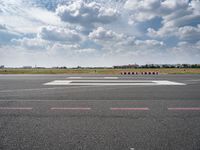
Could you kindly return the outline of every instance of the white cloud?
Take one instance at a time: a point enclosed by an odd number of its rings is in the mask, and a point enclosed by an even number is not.
[[[126,55],[127,53],[133,55],[139,55],[144,54],[146,55],[157,52],[161,49],[160,48],[165,49],[165,45],[164,42],[155,40],[138,40],[136,37],[128,35],[122,33],[118,33],[111,30],[108,30],[102,27],[98,27],[98,28],[94,30],[89,34],[89,38],[97,43],[102,45],[102,50],[104,53],[104,54],[108,55],[112,54],[113,55],[121,54],[122,55]]]
[[[89,38],[93,40],[97,40],[102,41],[100,40],[105,41],[112,41],[110,40],[114,41],[118,41],[123,40],[124,36],[125,35],[114,32],[110,30],[107,30],[102,27],[98,27],[98,28],[94,30],[90,33],[89,34]]]
[[[179,28],[186,26],[195,26],[200,23],[200,1],[198,0],[165,0],[161,1],[157,0],[136,0],[138,1],[127,0],[124,7],[129,11],[130,15],[129,20],[129,24],[132,24],[140,22],[144,22],[144,23],[157,17],[161,18],[163,22],[160,22],[162,27],[157,30],[157,31],[153,28],[149,28],[147,33],[151,36],[165,37],[174,36],[174,32],[178,32]]]
[[[179,42],[176,47],[170,48],[168,49],[167,53],[171,54],[172,58],[176,58],[176,61],[174,62],[185,63],[189,63],[187,62],[194,63],[199,63],[200,57],[200,41],[197,42],[193,44],[186,42]]]
[[[184,40],[189,39],[196,40],[196,39],[200,40],[200,23],[197,27],[189,26],[185,26],[178,29],[178,33],[177,33],[181,40],[182,39],[186,39]]]
[[[27,50],[35,50],[33,51],[37,50],[41,51],[45,51],[50,47],[51,43],[40,38],[31,38],[33,39],[27,38],[21,38],[23,39],[19,39],[15,40],[17,39],[12,40],[12,43],[16,45],[17,46],[19,46],[26,49]]]
[[[160,4],[158,0],[133,0],[135,1],[131,0],[127,0],[124,6],[126,8],[124,9],[135,10],[151,10],[156,8]]]
[[[69,30],[71,29],[64,28],[53,26],[45,26],[41,28],[38,34],[38,38],[39,37],[46,40],[50,41],[54,41],[67,42],[65,43],[72,42],[79,42],[81,40],[81,36],[74,30]]]
[[[159,48],[160,46],[164,46],[164,43],[162,41],[152,40],[143,40],[145,41],[140,40],[136,40],[135,43],[137,46],[142,46],[151,47],[155,47]]]
[[[74,1],[66,5],[60,5],[56,10],[57,15],[60,16],[61,20],[66,22],[79,24],[86,27],[91,26],[92,26],[96,23],[100,23],[105,24],[110,23],[114,21],[118,18],[119,14],[119,12],[115,9],[111,7],[108,7],[108,8],[101,3],[93,2],[91,2],[87,3],[82,0],[76,0],[78,1]]]
[[[27,34],[28,33],[36,33],[39,27],[43,25],[61,25],[61,22],[59,18],[56,14],[45,9],[40,8],[33,6],[28,5],[27,2],[28,1],[18,0],[2,0],[0,3],[0,7],[2,10],[2,12],[0,14],[0,24],[5,24],[8,26],[12,27],[12,31],[13,29],[14,31]]]
[[[130,10],[130,14],[129,23],[141,22],[146,21],[152,19],[157,16],[158,16],[157,12],[154,11],[157,10],[160,6],[160,1],[156,0],[127,0],[124,6],[124,8],[128,10],[129,12]]]
[[[161,2],[161,6],[164,8],[170,9],[173,10],[181,7],[184,8],[182,7],[187,7],[189,2],[189,0],[165,0]]]
[[[116,46],[117,45],[125,45],[123,46],[129,45],[133,45],[135,41],[135,37],[133,36],[128,35],[121,33],[115,32],[111,30],[106,29],[102,27],[99,27],[95,29],[91,32],[90,32],[88,37],[92,40],[97,41],[114,44],[111,42],[114,42]]]
[[[190,26],[185,26],[178,28],[179,27],[163,28],[159,29],[161,30],[155,31],[154,29],[150,28],[149,27],[148,32],[149,36],[156,37],[160,37],[175,36],[181,40],[185,40],[194,41],[200,40],[200,24],[198,25],[196,26],[198,27]]]
[[[156,30],[153,28],[148,28],[147,31],[149,36],[151,37],[164,38],[173,36],[178,38],[181,40],[185,40],[194,41],[192,42],[199,40],[198,35],[199,37],[199,32],[200,16],[200,1],[198,0],[190,0],[192,1],[186,0],[164,0],[166,1],[162,1],[160,6],[158,9],[160,12],[159,17],[163,18],[162,19],[162,27]],[[156,11],[151,10],[154,12]]]
[[[199,15],[200,13],[200,1],[198,0],[192,0],[190,3],[190,9],[195,13],[193,14]]]

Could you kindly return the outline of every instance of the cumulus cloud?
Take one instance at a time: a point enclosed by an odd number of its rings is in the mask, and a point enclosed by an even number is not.
[[[33,39],[29,38],[24,38],[20,39],[14,39],[12,40],[12,44],[16,44],[14,45],[22,47],[28,50],[33,50],[33,51],[37,50],[41,51],[45,51],[50,47],[51,43],[49,43],[49,42],[39,38],[31,38]]]
[[[169,55],[170,53],[172,58],[176,58],[177,59],[172,61],[183,63],[189,63],[187,62],[194,63],[199,63],[200,55],[200,41],[199,41],[193,44],[186,42],[180,42],[176,45],[178,46],[173,47],[168,49],[167,52]]]
[[[187,8],[189,1],[190,0],[165,0],[161,2],[161,6],[164,8],[172,10],[177,9],[181,8],[179,7],[183,8],[183,7]]]
[[[89,26],[93,26],[95,22],[96,23],[100,23],[105,24],[110,23],[116,20],[117,20],[118,16],[119,16],[119,12],[115,9],[111,7],[108,7],[108,8],[101,3],[93,2],[91,2],[87,3],[82,0],[77,0],[65,5],[59,5],[57,9],[56,10],[57,15],[61,18],[61,20],[66,22],[79,24],[86,27]]]
[[[128,35],[121,33],[115,32],[111,30],[106,29],[102,27],[99,27],[95,29],[91,32],[90,32],[88,37],[92,40],[97,41],[110,42],[114,42],[119,45],[120,44],[125,46],[126,45],[130,45],[134,43],[135,41],[135,36]]]
[[[187,40],[187,39],[191,40],[190,39],[194,40],[198,40],[196,41],[200,40],[200,23],[197,27],[189,26],[185,26],[178,29],[178,33],[177,33],[181,40],[182,39]]]
[[[39,37],[46,40],[51,41],[70,42],[77,42],[81,40],[81,36],[74,30],[72,30],[65,28],[53,26],[45,26],[41,28],[38,34],[38,38]]]
[[[193,14],[191,6],[192,7],[194,7],[194,4],[191,5],[192,2],[197,0],[192,0],[190,3],[189,0],[165,0],[161,1],[157,0],[138,0],[134,1],[130,0],[127,0],[127,1],[124,6],[125,9],[129,10],[131,15],[130,14],[131,19],[135,22],[141,22],[146,21],[152,19],[156,17],[163,17],[164,21],[168,22],[169,20],[191,14],[192,12]]]
[[[104,53],[113,54],[120,54],[124,55],[125,53],[138,54],[148,54],[157,51],[161,48],[165,48],[165,46],[164,42],[156,40],[140,40],[136,38],[136,37],[121,33],[115,32],[111,30],[106,29],[102,27],[98,27],[98,28],[94,30],[89,34],[89,38],[94,41],[102,45],[102,51],[103,49]]]
[[[89,38],[93,40],[101,40],[106,41],[110,40],[108,41],[112,40],[116,41],[123,40],[124,36],[125,35],[114,32],[110,30],[107,30],[102,27],[98,27],[98,28],[94,30],[90,33],[89,34]]]
[[[172,36],[175,37],[179,38],[181,40],[197,41],[198,39],[199,31],[200,17],[200,1],[198,0],[190,0],[192,1],[186,0],[166,0],[158,2],[161,3],[157,6],[160,6],[155,10],[151,10],[143,9],[145,10],[139,9],[138,13],[144,15],[148,12],[149,13],[148,18],[143,17],[139,15],[138,16],[138,17],[133,18],[129,17],[134,21],[132,22],[138,22],[142,21],[144,22],[149,19],[151,20],[152,18],[159,17],[162,19],[160,23],[161,23],[161,27],[157,29],[150,27],[147,30],[147,34],[151,37],[156,38],[168,38]],[[134,15],[137,14],[138,9],[136,12],[133,12]]]
[[[164,42],[155,40],[143,40],[145,41],[140,40],[136,40],[135,43],[137,46],[141,46],[152,47],[157,47],[164,46]]]
[[[197,41],[200,40],[200,24],[195,27],[193,26],[185,26],[181,27],[177,28],[179,27],[167,28],[162,28],[157,31],[153,30],[155,29],[149,28],[148,31],[149,36],[155,37],[159,37],[174,36],[180,39],[181,40]]]
[[[178,28],[186,26],[195,26],[200,23],[200,1],[198,0],[165,0],[161,1],[157,0],[138,0],[134,1],[130,0],[127,0],[127,1],[124,6],[129,12],[130,13],[129,22],[131,24],[142,22],[146,22],[153,19],[157,17],[161,18],[161,22],[160,22],[162,26],[156,33],[153,28],[149,28],[150,33],[154,33],[151,35],[156,35],[161,37],[168,36],[171,34],[173,34],[174,30],[178,30]]]
[[[141,22],[146,21],[152,19],[157,16],[156,12],[153,11],[157,10],[160,6],[160,2],[157,0],[127,0],[124,6],[124,8],[130,11],[130,15],[129,22],[135,23],[136,22]]]

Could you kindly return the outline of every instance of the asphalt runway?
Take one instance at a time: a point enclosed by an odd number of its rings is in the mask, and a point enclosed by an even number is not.
[[[64,149],[69,150],[200,150],[200,75],[143,75],[131,76],[85,75],[0,75],[0,149],[16,149],[25,150],[29,149],[56,150]]]

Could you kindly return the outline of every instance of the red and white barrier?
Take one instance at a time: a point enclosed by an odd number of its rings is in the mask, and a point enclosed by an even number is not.
[[[120,73],[122,74],[120,75],[157,75],[160,73],[158,72],[135,72],[125,71]]]

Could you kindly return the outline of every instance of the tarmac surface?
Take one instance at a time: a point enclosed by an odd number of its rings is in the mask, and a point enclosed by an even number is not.
[[[0,149],[16,149],[25,150],[30,149],[55,150],[59,149],[74,150],[173,150],[200,150],[200,75],[132,75],[127,76],[89,75],[0,75]]]

